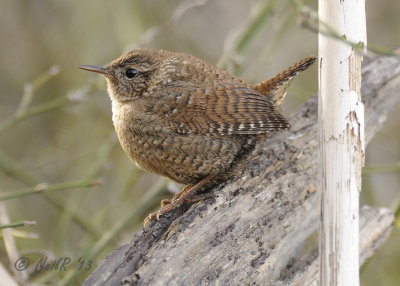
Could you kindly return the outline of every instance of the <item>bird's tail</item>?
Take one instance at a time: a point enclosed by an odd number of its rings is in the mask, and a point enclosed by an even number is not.
[[[264,95],[269,96],[276,106],[281,105],[286,95],[286,91],[295,76],[299,73],[305,70],[316,61],[316,57],[309,56],[296,63],[274,77],[257,84],[252,88]]]

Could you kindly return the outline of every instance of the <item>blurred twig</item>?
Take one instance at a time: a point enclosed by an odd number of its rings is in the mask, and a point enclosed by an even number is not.
[[[86,85],[79,89],[69,93],[65,96],[54,99],[41,104],[39,104],[29,107],[35,91],[45,83],[53,76],[59,73],[59,69],[53,66],[50,70],[41,75],[31,83],[25,85],[24,93],[20,104],[15,114],[8,119],[0,123],[0,133],[15,125],[19,122],[45,112],[57,109],[71,103],[81,102],[90,91],[94,88],[94,84]],[[21,168],[5,153],[0,150],[0,167],[7,173],[28,185],[39,185],[40,181],[34,175],[27,172]],[[99,234],[86,218],[77,211],[72,214],[71,218],[79,225],[96,238]],[[50,193],[44,195],[44,197],[59,209],[63,210],[65,206],[65,202],[58,197]],[[14,197],[22,194],[12,192]],[[44,191],[52,191],[52,186],[51,188]],[[29,193],[27,188],[25,195]],[[71,182],[73,186],[75,182]],[[55,186],[58,188],[63,186]]]
[[[0,123],[0,133],[13,126],[19,122],[30,117],[32,117],[44,112],[63,106],[69,102],[64,97],[60,98],[41,104],[39,104],[33,107],[29,108],[29,106],[33,98],[35,91],[45,84],[49,80],[54,76],[58,74],[60,70],[58,66],[52,66],[50,69],[40,75],[35,79],[31,82],[24,84],[24,91],[19,105],[14,115],[8,119]]]
[[[164,32],[178,24],[183,15],[190,10],[204,5],[209,1],[207,0],[187,0],[179,5],[175,10],[173,14],[165,25],[161,26],[155,26],[150,28],[133,44],[128,46],[125,50],[127,51],[133,48],[138,47],[147,47],[153,40],[156,36]]]
[[[60,71],[60,69],[56,64],[49,69],[40,75],[33,81],[25,84],[24,87],[24,92],[20,103],[18,109],[17,107],[16,115],[20,115],[24,113],[30,104],[33,98],[35,91],[38,89],[54,76],[56,76]]]
[[[59,97],[57,98],[41,104],[38,104],[18,113],[15,113],[13,116],[6,120],[1,123],[0,124],[0,133],[4,132],[7,129],[22,121],[31,117],[33,117],[45,112],[60,108],[70,103],[70,100],[66,97]]]
[[[61,108],[71,103],[75,103],[79,102],[83,100],[84,96],[90,92],[93,86],[91,85],[87,85],[76,91],[70,93],[65,96],[59,97],[49,101],[29,107],[28,108],[24,102],[22,109],[21,105],[17,112],[12,116],[4,121],[0,123],[0,133],[4,132],[4,131],[22,121],[27,119],[41,114],[50,111]]]
[[[155,199],[159,197],[161,193],[165,191],[167,184],[168,179],[160,177],[157,182],[153,185],[151,189],[147,191],[141,199],[131,206],[133,211],[114,225],[114,227],[104,234],[101,240],[100,240],[89,249],[87,253],[87,257],[95,257],[111,242],[124,230],[125,230],[128,225],[132,224],[145,214],[145,213],[153,203]]]
[[[22,221],[11,223],[0,225],[0,229],[12,228],[21,227],[27,227],[36,225],[36,221],[29,221],[23,220],[25,221]]]
[[[55,233],[56,233],[56,249],[61,247],[63,244],[65,239],[68,237],[67,234],[71,220],[72,215],[77,212],[83,201],[86,197],[87,192],[79,192],[75,195],[70,197],[66,203],[57,225]],[[104,162],[108,159],[110,154],[112,150],[116,144],[116,141],[113,133],[97,151],[95,157],[96,159],[84,174],[84,177],[89,178],[93,178],[98,177],[101,169],[104,165]],[[93,239],[98,239],[98,237],[92,236]],[[91,220],[91,224],[93,225],[93,220]],[[90,235],[92,234],[88,233]]]
[[[27,185],[35,185],[39,184],[39,180],[33,175],[28,172],[27,172],[17,165],[15,161],[4,152],[0,149],[0,169],[2,169],[5,173],[26,184]]]
[[[24,230],[13,229],[12,232],[13,237],[25,239],[30,239],[35,240],[40,238],[40,235],[37,233],[24,231]],[[0,238],[2,238],[2,236],[0,233]]]
[[[278,26],[278,30],[273,33],[265,45],[265,48],[261,51],[261,55],[259,57],[260,61],[258,61],[255,69],[251,71],[251,73],[243,77],[248,78],[252,79],[256,75],[264,72],[265,68],[270,60],[274,55],[277,48],[282,39],[287,33],[288,29],[292,26],[295,20],[295,13],[294,9],[287,9],[286,4],[285,7],[279,14],[274,15],[275,18],[279,18],[282,24]]]
[[[10,229],[11,225],[6,207],[4,203],[0,201],[0,225],[7,226],[9,228],[2,228],[1,232],[2,231],[5,248],[8,258],[12,266],[20,258],[19,253],[13,236],[12,235],[12,230]],[[12,272],[13,270],[14,275],[19,283],[22,283],[27,280],[28,276],[26,269],[19,271],[14,267],[11,266]],[[2,193],[0,188],[0,194]]]
[[[39,184],[34,187],[21,190],[2,193],[0,195],[0,200],[7,200],[39,193],[51,192],[52,191],[63,190],[77,188],[86,188],[94,186],[100,184],[99,180],[83,180],[85,181],[70,182],[66,182],[50,185],[43,183]]]
[[[136,166],[131,174],[127,179],[123,188],[122,192],[120,192],[118,201],[126,201],[130,199],[132,199],[132,190],[133,188],[136,184],[141,174],[143,174],[143,170],[140,168]]]
[[[6,154],[0,150],[0,169],[2,169],[8,174],[27,185],[39,185],[41,180],[34,175],[24,170],[11,158]],[[81,227],[91,233],[95,237],[99,237],[99,233],[96,229],[84,215],[78,210],[74,214],[73,212],[71,219],[75,221]],[[43,196],[47,200],[60,210],[63,210],[65,206],[65,202],[57,196],[51,193],[44,193]]]
[[[363,167],[362,172],[363,175],[367,175],[379,173],[387,173],[400,172],[400,163],[399,161],[397,165],[392,165],[374,166]]]
[[[296,7],[298,11],[299,18],[301,26],[308,29],[313,32],[317,33],[336,39],[345,43],[349,45],[356,51],[364,48],[363,43],[360,47],[360,43],[354,42],[347,39],[341,35],[334,29],[326,23],[319,18],[317,12],[311,8],[307,6],[300,0],[291,0]],[[376,54],[395,57],[400,58],[400,56],[397,52],[385,48],[372,45],[368,44],[365,48],[370,51]]]
[[[117,221],[113,228],[112,228],[102,235],[101,239],[96,242],[95,244],[88,247],[82,256],[94,261],[103,250],[108,246],[130,225],[138,221],[139,217],[143,215],[153,203],[155,199],[159,196],[159,194],[165,190],[167,183],[167,179],[163,178],[159,178],[158,182],[152,186],[150,190],[146,192],[144,196],[133,205],[132,206],[133,211],[126,216]],[[64,278],[59,285],[77,285],[75,280],[79,274],[79,270],[75,269],[68,272]]]
[[[396,227],[400,228],[400,191],[397,196],[393,201],[392,206],[391,204],[391,209],[394,213],[395,217],[395,223]]]
[[[261,29],[268,21],[271,17],[274,9],[278,1],[276,0],[270,0],[268,1],[262,1],[255,9],[254,15],[244,26],[239,28],[235,28],[228,36],[225,44],[224,51],[220,59],[217,64],[218,67],[229,71],[233,70],[230,65],[233,63],[235,64],[239,61],[237,59],[243,56],[255,38],[257,34]]]

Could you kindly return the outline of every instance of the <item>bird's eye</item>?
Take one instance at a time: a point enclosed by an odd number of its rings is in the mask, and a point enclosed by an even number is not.
[[[136,69],[132,68],[128,68],[125,73],[126,77],[129,79],[131,79],[135,77],[136,75],[137,77],[138,71]]]

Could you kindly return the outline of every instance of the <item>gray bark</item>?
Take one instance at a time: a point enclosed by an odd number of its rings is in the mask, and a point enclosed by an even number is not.
[[[319,226],[319,194],[316,189],[317,167],[317,97],[309,99],[290,119],[292,126],[291,130],[276,133],[258,144],[256,149],[238,175],[210,191],[216,194],[216,198],[197,203],[187,209],[180,209],[150,224],[134,236],[130,244],[122,246],[109,255],[105,260],[86,280],[84,285],[121,285],[121,279],[127,285],[308,285],[317,281],[318,265],[316,241],[312,247],[306,243]],[[397,58],[379,57],[365,64],[363,68],[362,92],[365,109],[366,142],[369,142],[382,125],[389,111],[400,99],[400,64]],[[364,209],[360,215],[360,228],[367,242],[360,241],[361,261],[365,261],[386,238],[393,224],[393,216],[388,210]]]

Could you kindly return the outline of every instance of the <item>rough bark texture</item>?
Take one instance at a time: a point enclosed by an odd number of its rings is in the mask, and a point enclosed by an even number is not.
[[[310,272],[309,277],[313,277],[315,260],[318,256],[313,247],[305,247],[306,241],[318,227],[319,215],[319,195],[316,189],[317,167],[317,100],[314,96],[295,114],[289,119],[292,125],[291,130],[273,134],[271,138],[259,143],[243,170],[238,175],[212,191],[218,194],[216,198],[197,203],[187,210],[181,209],[150,224],[135,236],[130,244],[116,249],[87,279],[83,285],[121,285],[121,280],[130,285],[294,285],[299,281],[314,281],[304,275]],[[398,59],[379,57],[364,65],[362,93],[365,106],[366,142],[368,142],[382,125],[388,112],[400,99],[400,65]],[[382,244],[392,225],[393,217],[389,212],[372,209],[378,219],[385,222],[384,227],[378,227],[375,221],[369,219],[367,210],[360,214],[362,232],[371,227],[377,231],[371,231],[365,248],[365,256],[371,255],[376,247]],[[296,285],[308,285],[300,282]]]
[[[377,249],[386,239],[389,235],[394,222],[394,218],[393,213],[386,209],[372,208],[365,206],[360,210],[360,245],[359,249],[360,253],[360,264],[363,264],[368,258],[372,256]],[[317,286],[320,278],[319,270],[318,249],[315,250],[294,262],[281,277],[281,281],[280,281],[274,285],[285,286],[301,286],[305,285],[310,286]]]

